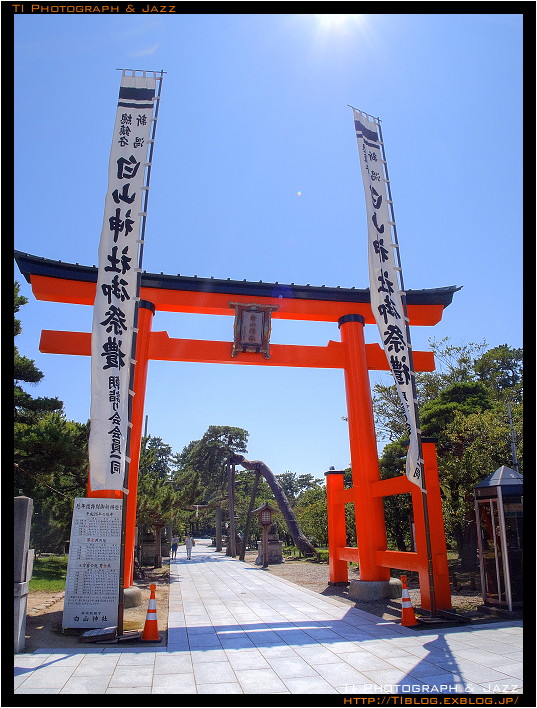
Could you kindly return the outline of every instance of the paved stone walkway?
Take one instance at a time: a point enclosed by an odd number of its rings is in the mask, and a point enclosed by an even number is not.
[[[215,552],[201,539],[193,549],[191,561],[187,560],[184,547],[179,547],[178,558],[171,562],[170,601],[168,624],[168,646],[82,645],[80,650],[47,650],[15,656],[15,693],[56,693],[279,694],[301,694],[448,693],[522,693],[522,621],[506,622],[469,627],[414,631],[303,588],[258,568]]]

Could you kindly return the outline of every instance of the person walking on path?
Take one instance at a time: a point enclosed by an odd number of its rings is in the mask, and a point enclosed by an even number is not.
[[[178,538],[176,537],[172,537],[171,552],[171,557],[172,559],[176,558],[177,551],[178,545]]]
[[[187,558],[189,561],[191,558],[191,553],[193,545],[195,545],[195,541],[194,540],[190,534],[187,534],[185,541],[186,550]]]

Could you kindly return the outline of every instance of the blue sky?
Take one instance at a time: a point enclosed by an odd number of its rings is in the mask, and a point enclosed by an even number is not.
[[[107,171],[120,75],[116,68],[166,70],[154,154],[143,266],[146,271],[242,280],[368,288],[365,206],[351,105],[381,118],[406,288],[413,289],[462,285],[438,326],[412,328],[414,349],[428,349],[428,338],[450,337],[453,344],[475,342],[522,347],[522,16],[498,14],[395,14],[332,16],[308,14],[218,14],[140,15],[21,15],[15,17],[15,248],[32,254],[87,265],[96,264],[107,183]],[[330,465],[343,469],[350,463],[343,371],[150,362],[146,403],[150,434],[162,437],[177,452],[212,425],[235,425],[250,431],[248,458],[264,460],[276,474],[289,470],[321,477]],[[34,359],[46,377],[31,393],[60,397],[69,419],[87,421],[90,403],[90,358],[43,354],[37,349],[41,329],[91,331],[91,307],[36,301],[17,268],[14,274],[29,302],[20,312],[24,332],[16,339],[21,353]],[[156,312],[152,329],[178,337],[232,341],[233,318]],[[273,320],[272,343],[323,345],[340,337],[337,324]],[[375,326],[366,326],[366,342],[379,342]],[[371,373],[372,382],[387,381],[386,374]]]

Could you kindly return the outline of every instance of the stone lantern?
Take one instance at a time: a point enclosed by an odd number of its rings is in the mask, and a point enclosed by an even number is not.
[[[279,539],[275,525],[272,520],[272,515],[277,510],[266,503],[254,511],[258,516],[258,520],[262,528],[262,541],[258,542],[258,556],[255,562],[256,565],[260,565],[264,568],[268,567],[268,563],[279,563],[283,562],[282,549],[282,543]]]
[[[483,602],[483,609],[494,614],[512,616],[520,613],[522,606],[523,578],[523,476],[516,471],[503,465],[474,487],[475,508],[478,536],[478,544]]]

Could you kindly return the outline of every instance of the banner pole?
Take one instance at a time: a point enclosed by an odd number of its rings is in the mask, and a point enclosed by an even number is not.
[[[158,91],[155,100],[155,110],[153,118],[153,123],[150,144],[146,177],[145,193],[144,198],[143,212],[141,228],[139,259],[138,267],[140,268],[139,277],[141,282],[141,272],[143,257],[147,208],[149,193],[149,184],[150,180],[153,154],[157,123],[160,104],[161,92],[164,72],[162,69],[159,76],[155,77],[158,82]]]
[[[165,72],[161,69],[160,76],[155,76],[158,86],[158,91],[155,97],[155,106],[152,120],[153,122],[150,139],[150,144],[144,188],[145,193],[143,202],[139,253],[138,257],[133,330],[130,364],[128,414],[128,427],[125,454],[126,459],[122,495],[123,500],[120,556],[119,587],[118,618],[117,636],[123,636],[124,607],[126,534],[127,510],[127,496],[129,492],[129,473],[132,420],[132,403],[134,392],[134,375],[136,363],[136,353],[142,268],[143,253],[151,168],[152,159],[163,76]],[[128,70],[122,69],[123,74]]]
[[[126,497],[127,493],[125,489],[122,490],[122,505],[121,528],[120,555],[119,580],[118,607],[117,632],[118,637],[123,636],[124,612],[124,583],[125,561],[124,557],[125,553],[126,518]],[[125,485],[128,478],[128,472],[126,469],[125,476]],[[128,462],[126,466],[128,468]]]
[[[393,239],[397,256],[397,266],[405,323],[408,348],[409,368],[411,372],[411,382],[416,424],[416,429],[418,446],[419,462],[421,469],[421,491],[424,517],[427,557],[428,575],[430,588],[431,617],[436,617],[436,604],[430,530],[425,473],[422,446],[422,438],[419,420],[419,414],[411,338],[408,313],[407,309],[406,292],[404,285],[400,251],[397,234],[397,229],[395,220],[391,188],[388,171],[380,118],[376,118],[377,122],[389,202]]]

